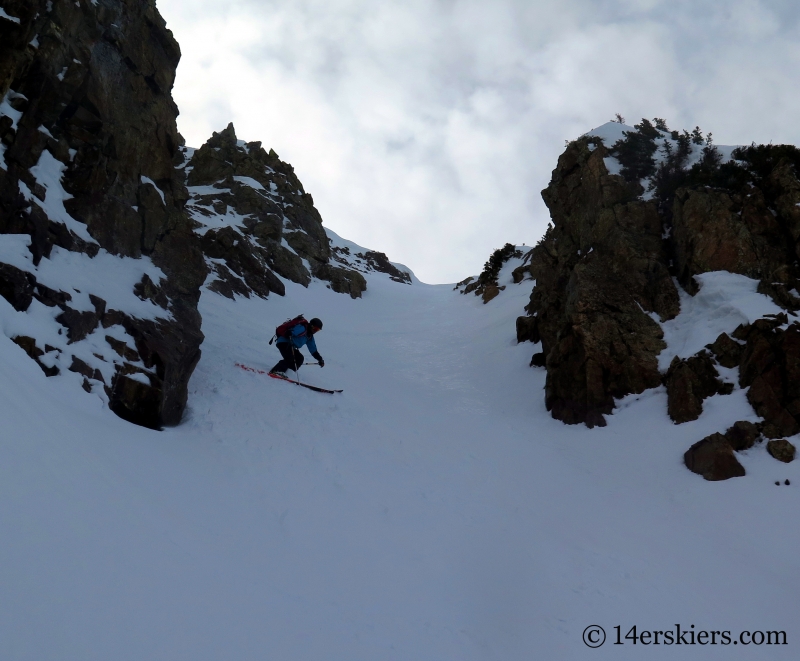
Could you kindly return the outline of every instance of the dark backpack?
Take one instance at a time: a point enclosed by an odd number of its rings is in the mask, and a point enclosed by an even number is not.
[[[304,331],[299,335],[302,336],[308,332],[309,323],[302,314],[294,318],[287,320],[278,326],[276,327],[275,334],[269,343],[271,345],[276,338],[288,338],[292,328],[299,324],[304,325]]]

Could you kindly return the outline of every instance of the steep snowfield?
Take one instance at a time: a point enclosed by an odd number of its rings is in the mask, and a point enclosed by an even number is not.
[[[99,397],[80,390],[80,376],[67,372],[49,379],[8,337],[0,333],[0,658],[4,660],[324,660],[723,659],[795,659],[800,642],[799,463],[779,464],[759,445],[741,457],[747,477],[709,484],[682,466],[682,453],[695,441],[740,419],[756,419],[742,391],[708,400],[700,420],[675,427],[668,419],[663,388],[625,399],[604,429],[571,428],[551,419],[543,405],[544,370],[526,366],[535,347],[514,342],[514,322],[530,295],[531,283],[511,284],[511,264],[500,275],[508,289],[487,305],[448,286],[404,285],[372,272],[362,301],[335,294],[316,281],[307,289],[287,281],[287,296],[232,301],[208,292],[201,297],[205,352],[190,385],[190,407],[182,426],[159,433],[130,425],[110,414]],[[320,394],[236,368],[235,361],[268,370],[279,356],[267,343],[276,324],[297,313],[321,317],[326,325],[317,340],[327,367],[304,367],[300,378],[319,385],[345,388],[341,395]],[[787,646],[613,645],[615,627],[674,631],[675,625],[700,630],[786,630]],[[726,287],[715,283],[719,295],[697,300],[691,320],[729,314]],[[610,639],[598,650],[585,648],[580,635],[591,624],[603,625]],[[0,320],[7,326],[17,313],[0,298]],[[687,316],[668,331],[685,342]]]

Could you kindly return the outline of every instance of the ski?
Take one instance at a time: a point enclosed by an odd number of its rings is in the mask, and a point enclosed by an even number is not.
[[[327,389],[300,382],[300,381],[295,380],[268,373],[268,377],[269,376],[276,379],[287,381],[294,384],[310,389],[314,391],[332,394],[344,392],[340,389],[335,390]]]
[[[304,383],[285,377],[272,374],[266,371],[250,367],[236,362],[235,365],[243,370],[259,374],[264,374],[276,379],[287,381],[314,391],[331,394],[340,393],[344,391],[340,389],[332,390],[323,388]]]

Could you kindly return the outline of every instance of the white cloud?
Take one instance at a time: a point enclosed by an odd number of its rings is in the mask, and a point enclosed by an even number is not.
[[[795,73],[800,63],[796,8],[791,3],[736,0],[727,3],[649,0],[530,2],[507,0],[382,0],[294,0],[230,0],[226,2],[159,0],[159,6],[184,51],[174,92],[180,110],[179,129],[195,147],[233,120],[241,139],[260,140],[294,166],[329,226],[337,233],[409,265],[426,282],[454,281],[479,270],[491,251],[509,241],[535,243],[550,219],[538,193],[545,187],[565,142],[621,112],[631,121],[658,115],[677,128],[699,126],[714,133],[717,143],[797,142]]]

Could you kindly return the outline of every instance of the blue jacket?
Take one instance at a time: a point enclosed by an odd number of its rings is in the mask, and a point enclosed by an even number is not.
[[[313,336],[310,332],[306,332],[305,326],[302,324],[297,324],[289,331],[289,338],[281,337],[277,338],[276,344],[284,343],[291,341],[292,345],[298,349],[307,345],[309,351],[312,355],[318,352]]]

